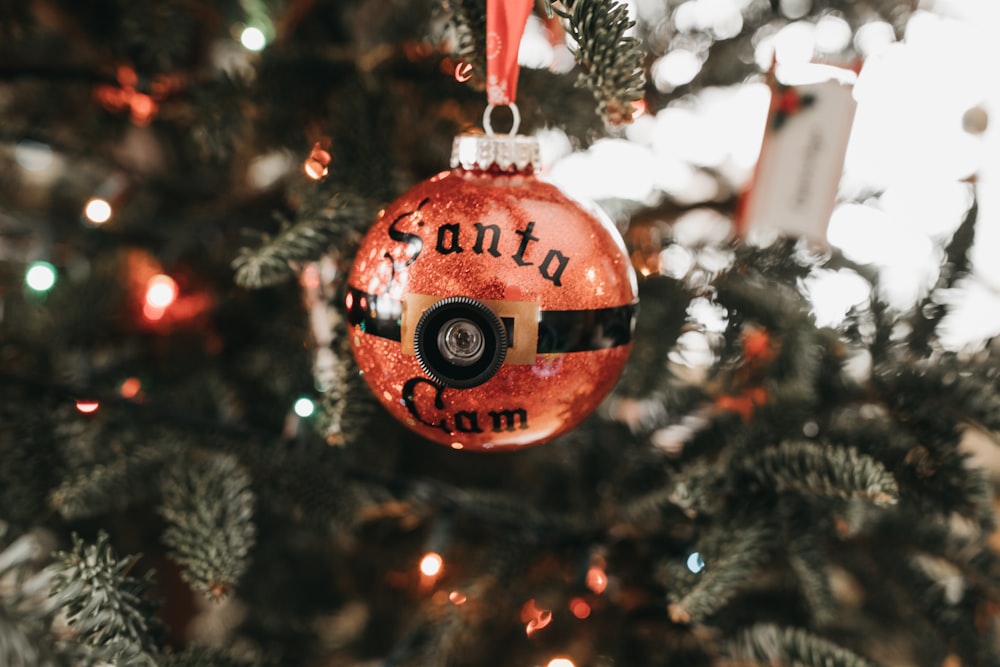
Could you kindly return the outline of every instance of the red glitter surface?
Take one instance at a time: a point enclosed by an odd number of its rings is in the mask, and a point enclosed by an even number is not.
[[[537,301],[541,310],[590,310],[630,305],[637,301],[635,278],[620,237],[605,216],[569,198],[554,186],[528,174],[503,174],[454,168],[413,187],[382,212],[365,237],[348,278],[349,286],[367,293],[401,300],[409,293],[440,297],[459,296],[498,301]],[[628,358],[630,343],[599,350],[537,355],[531,364],[505,364],[492,378],[473,388],[438,387],[422,370],[414,354],[404,353],[401,342],[365,333],[362,326],[352,326],[352,349],[369,387],[392,415],[422,436],[451,447],[480,450],[508,450],[538,444],[572,428],[593,411],[612,388]],[[408,403],[404,398],[404,386],[411,386]]]

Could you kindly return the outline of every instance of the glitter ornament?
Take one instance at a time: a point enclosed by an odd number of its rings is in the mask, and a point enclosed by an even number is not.
[[[538,143],[528,136],[487,134],[458,136],[454,142],[451,168],[411,188],[383,211],[364,238],[349,274],[346,302],[353,353],[369,387],[392,415],[422,436],[457,449],[511,450],[541,443],[573,427],[593,411],[615,384],[630,352],[637,302],[636,279],[620,236],[603,212],[571,199],[558,188],[537,177]]]

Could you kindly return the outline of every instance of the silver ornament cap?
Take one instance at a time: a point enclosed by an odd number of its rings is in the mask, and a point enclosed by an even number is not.
[[[541,165],[539,144],[536,138],[517,134],[520,121],[520,115],[516,105],[511,103],[509,107],[513,117],[512,127],[508,134],[495,134],[492,129],[491,118],[495,105],[488,105],[483,116],[483,126],[486,134],[464,134],[454,138],[450,167],[471,170],[498,170],[504,172],[526,171],[531,172],[537,170]]]
[[[450,167],[473,170],[528,171],[537,170],[541,165],[539,142],[533,137],[518,135],[493,135],[465,134],[454,137]]]

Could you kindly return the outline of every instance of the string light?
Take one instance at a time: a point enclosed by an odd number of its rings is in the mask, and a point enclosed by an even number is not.
[[[147,284],[147,288],[145,298],[145,302],[151,307],[164,309],[168,307],[176,300],[178,292],[177,283],[171,277],[164,274],[157,274],[150,278]]]
[[[134,184],[129,176],[123,172],[112,172],[97,186],[92,195],[84,204],[82,214],[84,221],[94,225],[101,225],[109,221],[125,204],[134,188]]]
[[[94,413],[99,407],[99,402],[95,400],[86,400],[82,399],[76,401],[76,409],[80,412],[86,414]]]
[[[247,49],[251,51],[258,52],[262,50],[266,45],[266,38],[263,32],[258,28],[252,26],[248,26],[241,32],[240,39],[241,44]]]
[[[577,597],[570,600],[569,608],[572,614],[577,618],[582,620],[588,618],[591,613],[591,606],[583,598]]]
[[[123,398],[130,399],[136,397],[141,389],[141,381],[135,377],[130,377],[124,380],[120,388],[120,394]]]
[[[693,573],[698,573],[706,566],[699,552],[693,552],[687,557],[686,564],[687,568]]]
[[[316,290],[320,288],[321,282],[320,271],[316,263],[309,263],[302,271],[300,281],[301,286],[308,290]],[[353,304],[353,296],[349,291],[346,298],[346,305],[349,310]]]
[[[53,164],[54,156],[51,147],[46,144],[31,140],[23,139],[15,146],[14,153],[15,160],[24,169],[31,172],[41,172],[47,169]]]
[[[591,566],[587,572],[586,577],[586,586],[595,593],[600,594],[606,589],[608,583],[608,579],[604,569],[598,566]]]
[[[546,667],[575,667],[575,663],[568,658],[562,657],[557,657],[549,661]]]
[[[315,405],[313,401],[307,397],[301,397],[296,400],[293,407],[295,414],[302,418],[308,418],[315,412]]]
[[[25,274],[25,284],[32,290],[36,292],[47,292],[55,285],[57,275],[55,268],[52,264],[42,261],[38,261],[30,264]]]
[[[464,604],[467,600],[467,596],[459,591],[457,590],[452,590],[448,596],[450,601],[456,606]]]
[[[116,69],[117,85],[109,83],[96,86],[95,96],[107,110],[115,113],[128,109],[131,122],[138,127],[148,126],[154,119],[158,111],[160,101],[173,89],[177,87],[177,83],[168,76],[158,76],[151,81],[148,86],[149,93],[136,89],[140,82],[138,74],[131,65],[123,64]]]
[[[553,616],[552,611],[547,609],[542,609],[538,607],[534,598],[532,598],[525,603],[521,610],[521,620],[526,623],[526,635],[530,636],[550,624]]]
[[[91,222],[99,225],[108,221],[111,217],[113,212],[111,204],[103,198],[95,197],[89,200],[85,205],[84,210],[85,217]]]
[[[314,180],[320,180],[328,174],[331,160],[331,154],[323,148],[320,142],[316,142],[313,147],[309,155],[303,163],[303,170],[308,177]]]
[[[469,63],[461,61],[455,66],[454,75],[456,80],[463,83],[468,81],[472,78],[473,72],[473,66]]]
[[[445,513],[436,517],[432,523],[424,545],[424,554],[419,563],[420,578],[419,585],[420,590],[426,592],[434,588],[444,569],[444,559],[442,554],[446,553],[451,539],[451,530],[452,522],[449,514]]]
[[[147,283],[144,301],[143,314],[150,321],[160,320],[164,315],[168,307],[174,303],[178,294],[178,287],[176,281],[164,274],[158,274],[151,277]]]
[[[423,557],[420,562],[419,568],[421,573],[426,577],[433,578],[437,577],[443,569],[443,557],[439,554],[435,552],[428,552]]]

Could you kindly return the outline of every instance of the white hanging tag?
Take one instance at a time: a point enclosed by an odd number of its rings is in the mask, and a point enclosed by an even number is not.
[[[771,84],[772,99],[759,158],[752,181],[743,195],[736,223],[741,237],[752,242],[765,242],[780,236],[804,238],[821,245],[826,245],[826,233],[837,195],[856,107],[852,83],[831,79],[820,82],[799,85]]]

